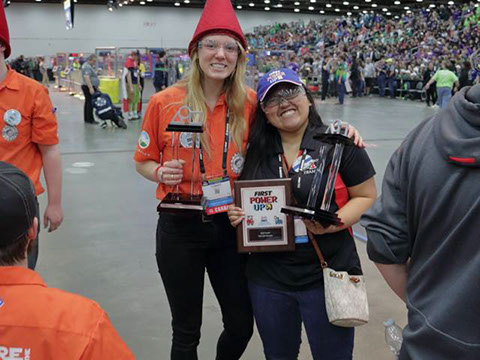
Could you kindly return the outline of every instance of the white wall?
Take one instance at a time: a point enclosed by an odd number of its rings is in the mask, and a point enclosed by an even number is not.
[[[120,8],[112,12],[107,11],[106,6],[94,5],[75,5],[75,29],[66,31],[62,4],[17,4],[13,3],[5,10],[9,24],[12,50],[12,58],[22,54],[27,56],[42,55],[50,55],[59,52],[93,52],[96,47],[104,46],[127,47],[177,47],[186,48],[192,36],[201,14],[201,9],[130,6]],[[287,22],[299,20],[322,19],[318,14],[306,15],[287,13],[237,10],[236,12],[244,32],[252,31],[253,27],[262,24],[271,24],[277,22]]]

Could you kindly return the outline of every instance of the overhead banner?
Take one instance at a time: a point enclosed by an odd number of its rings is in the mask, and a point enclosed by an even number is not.
[[[63,0],[64,12],[65,12],[66,28],[68,30],[72,29],[74,26],[74,5],[73,0]]]

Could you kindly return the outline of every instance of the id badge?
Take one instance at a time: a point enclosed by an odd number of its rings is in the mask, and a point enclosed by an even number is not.
[[[203,204],[204,210],[207,215],[212,215],[229,211],[228,210],[228,206],[233,203],[233,200],[230,182],[230,178],[227,176],[204,181],[202,185],[203,195]]]
[[[294,220],[294,225],[295,243],[298,244],[308,243],[309,239],[308,240],[307,229],[305,223],[303,222],[301,217],[295,217]]]

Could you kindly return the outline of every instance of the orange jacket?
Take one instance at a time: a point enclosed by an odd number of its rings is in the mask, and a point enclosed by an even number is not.
[[[39,179],[43,163],[41,154],[38,145],[53,145],[58,144],[57,121],[54,108],[49,97],[47,88],[32,79],[17,73],[9,67],[7,77],[0,85],[0,160],[7,162],[19,168],[26,173],[35,185],[37,196],[44,191]]]
[[[14,267],[0,266],[0,359],[43,360],[91,360],[95,359],[110,360],[135,359],[133,354],[122,340],[110,322],[107,315],[95,301],[57,289],[48,288],[39,275],[34,271],[21,267]]]

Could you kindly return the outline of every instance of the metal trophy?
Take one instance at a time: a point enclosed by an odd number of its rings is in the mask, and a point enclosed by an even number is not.
[[[314,139],[321,141],[323,143],[320,147],[318,153],[319,165],[316,170],[307,202],[306,207],[302,207],[286,206],[282,208],[282,212],[288,214],[319,222],[325,227],[330,225],[341,226],[343,225],[340,218],[333,212],[329,211],[334,189],[336,178],[338,173],[342,155],[345,146],[354,146],[353,140],[347,137],[348,131],[348,124],[337,120],[328,127],[326,133],[315,135]],[[334,152],[320,209],[316,208],[317,201],[320,190],[321,182],[327,159],[327,150],[329,145],[334,145]]]
[[[190,194],[180,193],[179,184],[176,185],[173,191],[168,193],[158,206],[157,210],[160,212],[166,212],[183,213],[191,211],[203,211],[203,207],[201,203],[202,194],[198,193],[194,193],[194,178],[196,141],[194,134],[199,134],[203,133],[203,113],[198,111],[194,111],[185,105],[180,107],[169,124],[166,129],[167,132],[172,132],[172,145],[174,158],[178,160],[179,156],[180,139],[181,133],[190,133],[192,136],[192,170]],[[177,143],[175,140],[177,131],[179,134]]]

